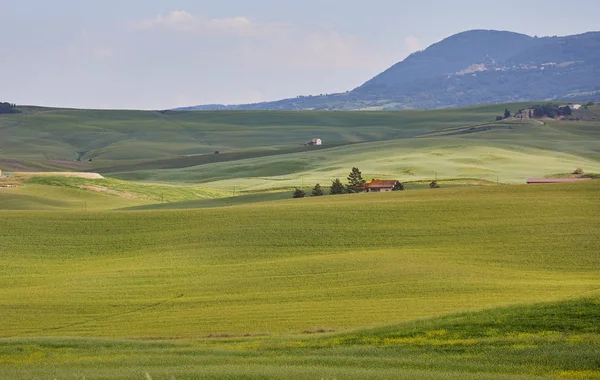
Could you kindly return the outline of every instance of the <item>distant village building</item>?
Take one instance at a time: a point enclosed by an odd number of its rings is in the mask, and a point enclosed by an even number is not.
[[[365,190],[368,192],[391,192],[398,182],[397,180],[376,180],[374,179],[370,182],[365,184]]]
[[[518,114],[514,116],[523,119],[530,119],[534,118],[535,114],[533,109],[524,109]]]
[[[313,138],[305,143],[304,145],[311,146],[313,146],[318,145],[318,146],[322,145],[322,139],[318,138]]]

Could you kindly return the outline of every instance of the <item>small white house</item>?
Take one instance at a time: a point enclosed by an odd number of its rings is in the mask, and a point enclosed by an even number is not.
[[[322,139],[318,138],[313,138],[305,143],[305,145],[322,145]]]
[[[569,107],[573,110],[578,110],[583,106],[580,104],[570,104]]]

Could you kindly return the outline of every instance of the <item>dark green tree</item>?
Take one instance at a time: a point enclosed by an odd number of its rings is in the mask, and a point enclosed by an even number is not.
[[[305,196],[305,192],[302,190],[298,188],[297,188],[293,194],[293,198],[304,198]]]
[[[324,193],[321,186],[317,183],[313,189],[312,190],[312,196],[320,196],[324,195]]]
[[[507,109],[505,109],[504,116],[505,120],[506,119],[511,117],[511,112]]]
[[[344,187],[339,178],[336,178],[332,183],[330,189],[330,193],[331,195],[342,194],[344,193]]]
[[[356,193],[364,191],[365,180],[363,179],[360,171],[357,167],[353,167],[352,170],[347,178],[348,182],[347,187],[349,193]]]
[[[404,189],[404,185],[400,182],[399,181],[397,182],[396,183],[392,189],[392,191],[403,191]]]

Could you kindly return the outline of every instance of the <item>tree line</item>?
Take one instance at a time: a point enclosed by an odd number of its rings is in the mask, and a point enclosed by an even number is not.
[[[349,193],[357,193],[364,192],[366,181],[363,179],[361,171],[357,167],[353,167],[347,178],[347,183],[344,185],[338,177],[332,181],[329,191],[329,195],[335,195]],[[324,191],[321,185],[317,183],[311,192],[311,196],[324,196]],[[302,198],[306,196],[306,192],[299,188],[297,188],[293,194],[293,198]],[[392,190],[395,191],[399,191],[404,190],[404,185],[398,181]]]
[[[6,114],[15,113],[19,113],[20,111],[16,108],[16,104],[12,104],[7,102],[0,102],[0,114]]]

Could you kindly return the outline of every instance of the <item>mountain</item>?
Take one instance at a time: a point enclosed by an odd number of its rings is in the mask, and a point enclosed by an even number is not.
[[[561,37],[534,37],[506,31],[482,30],[471,30],[454,35],[432,45],[426,49],[415,53],[353,90],[345,93],[316,96],[305,96],[277,101],[242,105],[210,105],[182,108],[178,110],[210,110],[229,109],[258,110],[336,110],[379,109],[419,109],[452,107],[486,103],[551,100],[588,101],[600,101],[600,31]]]

